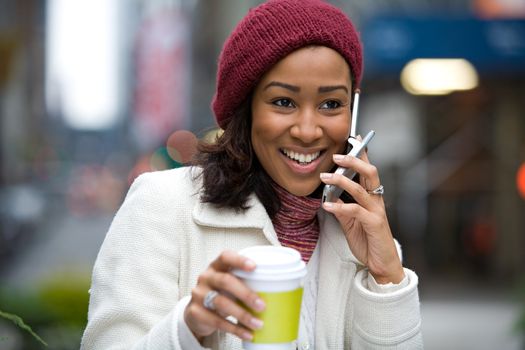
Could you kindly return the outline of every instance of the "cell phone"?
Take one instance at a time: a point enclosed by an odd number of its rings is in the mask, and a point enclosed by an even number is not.
[[[363,151],[367,146],[375,134],[375,130],[371,130],[365,137],[362,141],[352,137],[349,138],[348,141],[352,146],[352,148],[348,154],[355,157],[359,157]],[[334,202],[342,195],[343,189],[334,185],[325,185],[323,190],[322,201]],[[354,179],[356,172],[350,169],[343,167],[338,167],[334,174],[341,174],[345,176],[350,179]]]
[[[366,147],[375,134],[373,130],[368,133],[362,141],[360,141],[356,138],[359,102],[360,90],[357,88],[354,94],[353,105],[352,118],[349,135],[348,144],[348,148],[352,148],[348,151],[347,149],[348,155],[359,157],[362,152]],[[342,189],[334,185],[324,185],[322,200],[323,202],[327,201],[332,202],[338,199],[341,195],[343,191]],[[341,174],[351,179],[355,178],[356,173],[344,167],[340,167],[334,172],[337,174]]]

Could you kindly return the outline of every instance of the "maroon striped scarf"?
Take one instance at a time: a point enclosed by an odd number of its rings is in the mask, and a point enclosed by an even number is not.
[[[300,253],[304,261],[308,262],[316,246],[319,236],[319,222],[316,214],[321,205],[321,200],[316,198],[312,198],[293,195],[280,186],[274,183],[274,188],[281,202],[281,207],[272,220],[273,225],[280,243],[284,246],[297,249]]]

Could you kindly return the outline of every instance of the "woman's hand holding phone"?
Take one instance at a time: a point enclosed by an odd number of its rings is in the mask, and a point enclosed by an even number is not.
[[[322,208],[334,215],[342,227],[351,250],[358,260],[365,264],[376,281],[381,284],[392,283],[399,283],[404,277],[404,271],[393,238],[388,221],[382,195],[370,192],[381,185],[377,168],[369,162],[366,152],[362,152],[362,159],[348,155],[341,155],[337,154],[333,156],[334,162],[340,167],[350,169],[361,175],[359,184],[340,173],[321,173],[320,178],[327,185],[334,185],[347,192],[355,199],[356,203],[345,203],[339,199],[333,202],[325,201]]]

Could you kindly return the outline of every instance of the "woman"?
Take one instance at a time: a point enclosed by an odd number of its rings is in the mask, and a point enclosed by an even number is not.
[[[255,264],[235,252],[252,245],[284,245],[298,249],[308,268],[301,317],[298,346],[302,349],[422,348],[416,274],[402,266],[389,226],[382,197],[376,190],[381,185],[377,171],[365,155],[360,159],[344,156],[351,117],[352,96],[361,81],[362,62],[361,45],[352,23],[339,9],[318,0],[271,0],[250,11],[226,41],[219,60],[216,93],[212,104],[216,119],[224,132],[213,145],[202,144],[193,167],[146,174],[136,179],[111,226],[94,267],[88,323],[82,342],[82,349],[241,349],[241,339],[251,339],[253,330],[264,326],[250,311],[237,306],[238,299],[256,312],[265,308],[264,301],[229,272],[234,268],[253,270]],[[324,184],[335,184],[353,196],[354,203],[324,203],[321,208],[320,193]],[[359,172],[360,183],[329,173],[336,166],[345,166]]]

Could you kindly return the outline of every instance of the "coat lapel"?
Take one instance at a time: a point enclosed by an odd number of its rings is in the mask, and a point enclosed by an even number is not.
[[[353,278],[356,272],[358,261],[350,250],[348,244],[339,224],[334,216],[321,210],[319,216],[321,230],[319,246],[320,250],[318,293],[316,310],[316,332],[315,337],[316,349],[343,349],[348,341],[345,337],[349,337],[345,332],[345,325],[350,324],[353,312],[349,302]]]

